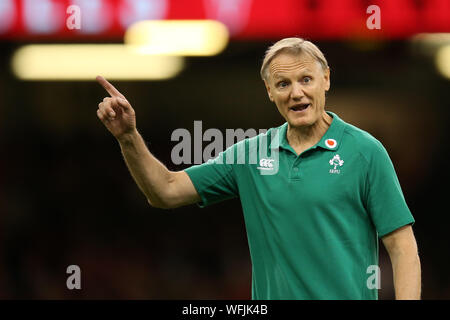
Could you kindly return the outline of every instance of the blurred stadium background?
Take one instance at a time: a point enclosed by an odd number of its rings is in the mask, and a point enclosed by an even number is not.
[[[13,64],[22,46],[33,44],[123,44],[125,31],[135,22],[141,20],[210,19],[222,22],[228,31],[223,50],[212,56],[185,56],[183,67],[172,78],[135,80],[126,70],[112,82],[128,99],[136,110],[138,127],[153,153],[172,170],[181,170],[189,165],[173,165],[170,154],[177,142],[170,139],[176,128],[185,128],[193,133],[194,120],[202,120],[203,131],[209,128],[257,129],[278,126],[284,121],[267,97],[259,72],[264,52],[269,45],[283,37],[300,36],[315,42],[325,54],[331,67],[332,88],[328,95],[327,109],[337,113],[343,119],[371,133],[385,145],[394,163],[408,204],[416,220],[414,227],[422,263],[423,299],[450,299],[450,249],[448,205],[448,181],[450,82],[450,0],[416,0],[371,1],[361,0],[252,0],[88,0],[0,0],[0,199],[0,299],[249,299],[251,295],[251,265],[241,208],[238,198],[203,209],[193,206],[168,211],[150,208],[129,174],[120,154],[119,146],[97,118],[95,109],[106,93],[93,79],[99,72],[94,65],[87,79],[29,79]],[[381,299],[392,299],[394,295],[390,261],[380,241]],[[79,265],[82,273],[82,289],[69,291],[66,286],[68,265]],[[81,29],[70,30],[66,24],[70,4],[81,8]],[[381,29],[368,29],[369,5],[378,5],[381,16]],[[33,68],[21,60],[17,64],[25,70]],[[127,61],[119,59],[111,68],[118,68]],[[59,65],[57,56],[50,65]]]

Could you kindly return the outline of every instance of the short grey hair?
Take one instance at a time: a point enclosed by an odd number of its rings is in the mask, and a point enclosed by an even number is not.
[[[279,53],[284,52],[295,54],[299,54],[304,53],[310,56],[319,62],[324,70],[328,70],[328,63],[324,55],[316,45],[309,41],[303,39],[301,38],[294,37],[290,38],[285,38],[277,42],[268,48],[265,54],[260,73],[262,79],[267,80],[269,75],[268,70],[270,63]]]

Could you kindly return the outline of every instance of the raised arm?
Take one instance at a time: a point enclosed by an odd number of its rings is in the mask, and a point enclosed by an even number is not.
[[[152,206],[160,208],[173,208],[198,202],[200,198],[188,175],[183,171],[175,172],[168,169],[150,153],[142,137],[137,130],[135,112],[131,105],[127,100],[115,87],[99,75],[96,79],[109,94],[98,106],[97,114],[99,118],[105,126],[118,141],[126,164],[130,172],[140,189],[145,195]]]

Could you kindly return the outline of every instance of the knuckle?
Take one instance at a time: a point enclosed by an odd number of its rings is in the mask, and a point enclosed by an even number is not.
[[[98,112],[98,115],[101,120],[104,121],[105,119],[106,118],[104,113],[102,112]]]
[[[116,105],[117,104],[115,98],[110,98],[107,103],[108,108],[109,107],[112,107]]]

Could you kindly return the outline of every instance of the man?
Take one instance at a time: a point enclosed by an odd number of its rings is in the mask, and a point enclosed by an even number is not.
[[[98,117],[117,139],[130,172],[152,206],[163,208],[172,208],[195,203],[204,206],[234,197],[241,197],[252,262],[252,299],[377,299],[377,292],[369,280],[378,263],[378,238],[380,237],[388,252],[393,266],[395,293],[397,299],[420,299],[421,276],[417,246],[411,227],[414,221],[405,201],[391,161],[382,144],[369,134],[341,120],[336,114],[325,111],[325,93],[330,89],[330,70],[323,54],[314,44],[299,38],[287,38],[276,43],[267,50],[261,70],[261,74],[270,100],[274,102],[286,123],[254,138],[245,140],[229,148],[215,159],[179,172],[170,171],[150,153],[136,128],[135,112],[124,96],[102,77],[96,78],[111,96],[99,103]],[[244,150],[245,159],[254,158],[258,145],[257,161],[236,161]],[[261,155],[270,149],[271,156]],[[264,140],[267,146],[260,144]]]

